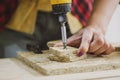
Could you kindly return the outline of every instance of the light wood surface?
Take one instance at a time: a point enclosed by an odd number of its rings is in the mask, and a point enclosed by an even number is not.
[[[20,61],[17,59],[0,59],[0,80],[19,80],[25,77],[29,77],[28,78],[32,76],[37,76],[35,77],[40,76],[42,76],[40,74],[29,67],[25,65]]]

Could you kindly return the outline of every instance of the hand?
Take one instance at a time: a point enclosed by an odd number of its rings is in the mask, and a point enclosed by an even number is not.
[[[114,52],[114,49],[111,44],[109,44],[106,40],[104,36],[104,33],[115,10],[118,4],[119,0],[114,0],[116,1],[111,0],[107,1],[109,0],[95,0],[94,3],[92,12],[89,19],[87,23],[88,26],[85,27],[68,39],[67,44],[68,46],[72,46],[77,47],[79,48],[78,52],[80,57],[83,54],[88,52],[89,53],[94,53],[95,55],[99,55],[103,54],[105,55],[110,54],[113,50]],[[55,44],[58,45],[63,44],[61,43],[57,43],[59,44]],[[110,9],[112,10],[109,10]],[[98,26],[95,26],[96,25]]]
[[[102,30],[98,27],[89,26],[89,27],[84,28],[82,29],[78,32],[69,38],[68,37],[67,44],[69,46],[77,47],[79,48],[78,53],[79,57],[80,56],[83,54],[88,52],[89,53],[94,53],[96,55],[100,55],[102,54],[107,55],[111,53],[113,50],[114,52],[114,49],[111,44],[109,44],[106,40]],[[55,45],[57,45],[57,46],[62,44],[63,43],[59,43]]]

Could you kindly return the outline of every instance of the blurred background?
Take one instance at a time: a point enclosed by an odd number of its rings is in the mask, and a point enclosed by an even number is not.
[[[112,18],[108,27],[108,30],[106,34],[106,37],[109,42],[114,42],[112,43],[119,42],[120,42],[120,6],[119,4]]]

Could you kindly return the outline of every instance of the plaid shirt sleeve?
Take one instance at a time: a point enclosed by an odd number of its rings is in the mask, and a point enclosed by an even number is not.
[[[88,20],[92,11],[93,7],[94,0],[72,0],[73,2],[72,3],[72,7],[71,11],[74,16],[78,18],[77,19],[81,22],[83,26],[86,26]]]
[[[18,4],[18,0],[0,0],[0,32],[2,30],[4,26],[10,19],[13,14],[13,13],[15,10]]]

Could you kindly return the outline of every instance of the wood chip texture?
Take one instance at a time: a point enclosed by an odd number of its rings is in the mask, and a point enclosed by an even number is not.
[[[97,71],[112,70],[120,68],[120,52],[113,52],[111,55],[98,57],[90,55],[88,55],[86,59],[84,59],[72,62],[60,62],[48,60],[50,59],[48,58],[50,53],[46,51],[45,53],[41,54],[35,54],[31,52],[19,52],[18,56],[20,60],[21,60],[29,66],[36,70],[45,75],[57,75],[75,73],[90,72]]]
[[[49,59],[50,57],[50,60],[61,62],[69,62],[76,61],[81,59],[85,59],[86,58],[86,54],[85,54],[80,57],[77,56],[77,53],[78,49],[76,48],[67,46],[66,50],[65,48],[64,50],[63,47],[50,47],[50,50],[49,50],[51,54],[50,53]]]

